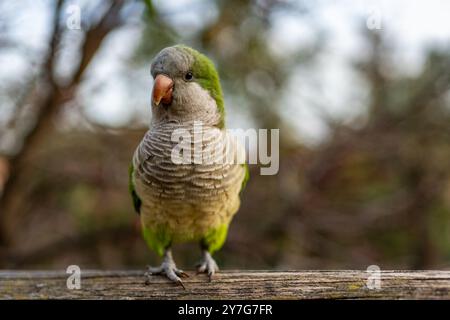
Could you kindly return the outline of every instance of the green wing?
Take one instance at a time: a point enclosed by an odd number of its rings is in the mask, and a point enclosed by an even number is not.
[[[240,195],[245,188],[250,177],[250,175],[249,168],[247,163],[245,163],[241,165],[243,166],[245,170],[245,174],[244,178],[242,182],[240,193]]]
[[[134,168],[132,162],[129,167],[129,191],[131,195],[135,211],[136,211],[136,213],[140,214],[140,210],[142,202],[141,201],[135,190],[135,187],[133,179]]]

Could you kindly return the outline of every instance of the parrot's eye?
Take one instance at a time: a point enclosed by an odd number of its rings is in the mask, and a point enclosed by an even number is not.
[[[193,79],[193,73],[189,71],[189,72],[186,73],[184,77],[185,80],[189,81]]]

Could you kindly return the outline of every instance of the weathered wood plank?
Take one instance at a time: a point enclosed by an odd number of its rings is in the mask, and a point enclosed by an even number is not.
[[[62,271],[0,271],[0,299],[7,299],[318,299],[366,299],[450,299],[450,271],[381,271],[381,289],[368,289],[367,280],[370,275],[366,271],[342,270],[337,271],[223,271],[216,275],[212,282],[208,282],[207,276],[189,272],[190,277],[184,281],[186,290],[160,276],[151,276],[148,282],[142,271],[86,271],[81,273],[81,290],[69,290],[66,285],[68,274]]]

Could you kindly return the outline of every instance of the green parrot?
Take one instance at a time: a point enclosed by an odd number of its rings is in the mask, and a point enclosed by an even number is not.
[[[164,48],[151,63],[151,73],[154,80],[152,95],[152,119],[149,129],[135,151],[129,171],[129,187],[135,210],[140,216],[144,239],[150,248],[164,258],[160,267],[149,267],[150,274],[163,274],[169,279],[183,286],[181,278],[188,276],[182,270],[178,269],[172,257],[171,246],[176,242],[198,241],[202,252],[202,259],[198,266],[198,272],[206,272],[210,279],[219,269],[211,255],[222,247],[226,239],[229,225],[240,205],[240,194],[249,177],[247,165],[232,161],[195,161],[179,162],[173,160],[173,151],[179,142],[172,137],[176,131],[181,129],[195,136],[195,123],[201,123],[202,138],[199,143],[201,159],[206,159],[211,150],[219,150],[229,159],[236,159],[243,147],[229,136],[225,129],[225,114],[223,96],[218,74],[210,59],[192,48],[182,45]]]

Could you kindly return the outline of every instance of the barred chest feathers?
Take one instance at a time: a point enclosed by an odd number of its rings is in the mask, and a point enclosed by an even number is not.
[[[134,178],[137,192],[142,201],[141,216],[142,223],[149,228],[163,227],[171,232],[175,241],[179,241],[199,239],[207,233],[210,229],[230,222],[240,205],[239,193],[245,174],[245,168],[236,160],[243,155],[243,148],[225,131],[213,126],[203,126],[197,127],[191,122],[183,123],[167,121],[153,126],[147,133],[134,154],[133,163],[135,170]],[[190,133],[191,140],[190,149],[184,149],[194,155],[194,150],[199,151],[195,156],[202,155],[196,160],[202,160],[178,164],[173,161],[172,152],[180,141],[172,141],[172,135],[177,128]]]

